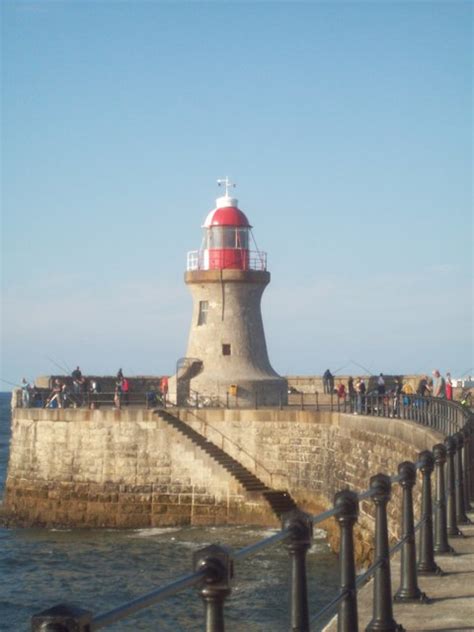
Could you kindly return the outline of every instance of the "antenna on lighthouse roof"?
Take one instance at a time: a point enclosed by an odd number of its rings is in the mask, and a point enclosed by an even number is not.
[[[231,182],[231,181],[227,175],[224,179],[219,179],[217,180],[218,186],[225,185],[225,196],[230,198],[229,193],[229,189],[231,188],[235,188],[236,184]]]

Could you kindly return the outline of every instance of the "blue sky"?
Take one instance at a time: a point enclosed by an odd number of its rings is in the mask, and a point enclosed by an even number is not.
[[[129,374],[172,374],[177,358],[185,355],[192,303],[183,281],[187,251],[200,247],[202,222],[218,194],[215,179],[229,174],[238,185],[236,195],[252,223],[258,246],[267,252],[272,281],[264,295],[262,307],[270,360],[282,374],[310,374],[356,362],[375,372],[420,372],[438,368],[459,375],[472,367],[472,11],[471,2],[213,2],[4,2],[2,8],[2,378],[10,381],[58,371],[56,363],[69,369],[77,364],[87,373],[115,373],[120,365]]]

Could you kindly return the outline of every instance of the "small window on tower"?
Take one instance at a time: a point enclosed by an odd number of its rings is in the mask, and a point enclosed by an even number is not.
[[[199,304],[198,327],[199,326],[206,324],[207,320],[208,309],[209,305],[208,301],[200,301]]]
[[[222,354],[226,356],[227,356],[231,355],[231,345],[229,344],[222,344]]]

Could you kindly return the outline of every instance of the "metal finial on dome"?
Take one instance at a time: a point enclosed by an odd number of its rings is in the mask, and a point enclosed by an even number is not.
[[[235,188],[236,184],[231,182],[231,181],[227,175],[224,179],[219,179],[217,180],[218,186],[225,185],[225,197],[230,197],[229,194],[229,189],[231,188]]]

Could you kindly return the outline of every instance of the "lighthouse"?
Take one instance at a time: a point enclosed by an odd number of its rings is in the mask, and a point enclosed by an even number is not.
[[[239,208],[237,199],[229,194],[235,185],[227,178],[217,182],[225,188],[225,194],[216,200],[216,206],[206,217],[203,226],[203,238],[200,250],[188,252],[185,282],[193,296],[193,310],[186,356],[178,362],[176,376],[176,395],[178,405],[193,402],[202,405],[237,407],[246,406],[271,406],[284,404],[287,400],[287,381],[275,372],[269,361],[261,312],[261,298],[264,290],[270,281],[266,253],[259,251],[253,243],[252,227],[245,213]]]

